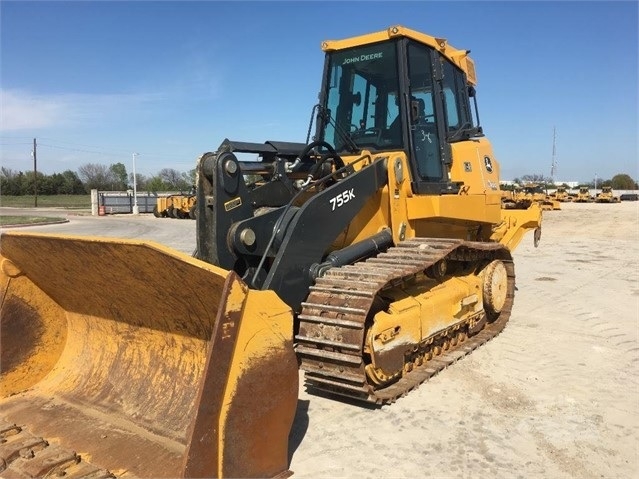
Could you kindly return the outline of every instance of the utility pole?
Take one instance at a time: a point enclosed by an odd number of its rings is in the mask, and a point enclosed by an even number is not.
[[[37,207],[37,157],[36,150],[37,146],[36,142],[36,138],[34,138],[33,141],[33,151],[32,151],[34,170],[34,207],[38,208]]]
[[[551,179],[553,183],[553,187],[554,185],[555,180],[556,164],[556,129],[557,128],[553,127],[553,139],[552,156],[551,175]]]
[[[139,153],[133,153],[132,157],[133,161],[133,189],[134,199],[133,212],[134,216],[139,214],[139,209],[137,201],[137,190],[136,169],[135,162],[137,154]]]

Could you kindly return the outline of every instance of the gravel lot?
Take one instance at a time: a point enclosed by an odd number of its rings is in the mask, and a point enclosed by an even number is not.
[[[367,408],[306,393],[300,374],[299,406],[290,441],[291,469],[297,478],[364,478],[397,477],[472,478],[483,477],[516,478],[637,478],[639,472],[639,202],[623,202],[619,204],[563,204],[561,211],[545,212],[540,248],[533,248],[531,232],[514,253],[518,288],[511,320],[500,335],[391,406]],[[111,236],[154,240],[190,254],[195,246],[195,221],[156,218],[151,215],[94,217],[69,215],[69,223],[21,229],[31,231]]]

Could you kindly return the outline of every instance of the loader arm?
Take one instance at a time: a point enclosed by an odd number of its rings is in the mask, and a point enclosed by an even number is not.
[[[270,269],[261,289],[275,291],[282,300],[298,311],[302,302],[308,294],[309,288],[313,281],[310,271],[311,265],[322,262],[331,244],[335,239],[361,211],[372,196],[387,184],[386,158],[382,158],[356,172],[314,196],[301,206],[287,224],[281,226],[281,240]]]
[[[254,216],[254,212],[262,208],[278,207],[290,201],[294,194],[292,182],[288,179],[286,169],[304,148],[304,144],[281,142],[268,142],[260,144],[232,141],[225,139],[215,153],[205,153],[199,158],[197,166],[197,198],[196,202],[197,240],[197,257],[209,263],[228,269],[240,269],[237,263],[238,257],[228,247],[226,234],[234,223]],[[257,177],[263,176],[271,180],[257,188],[249,188],[246,183],[246,175]],[[258,154],[264,159],[260,162],[241,162],[236,154]]]
[[[297,313],[313,281],[310,271],[311,266],[322,262],[336,238],[343,232],[371,199],[388,182],[387,157],[382,157],[356,171],[347,166],[348,175],[336,181],[329,173],[323,180],[334,183],[327,187],[323,185],[299,205],[295,201],[299,194],[306,191],[302,188],[294,188],[291,179],[283,173],[290,168],[282,164],[294,159],[279,150],[280,160],[249,164],[240,162],[231,149],[238,142],[224,142],[216,153],[203,156],[199,163],[198,178],[198,257],[213,264],[234,269],[252,288],[273,291]],[[256,171],[269,172],[269,182],[252,190],[245,182],[246,175]],[[269,151],[266,147],[253,147],[251,151],[258,151],[263,155]],[[304,179],[308,170],[302,170]]]

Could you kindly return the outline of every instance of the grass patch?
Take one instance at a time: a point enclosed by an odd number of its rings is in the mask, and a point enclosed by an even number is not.
[[[42,223],[47,223],[61,221],[65,221],[65,218],[44,217],[34,216],[0,216],[0,226],[30,225],[34,225]]]
[[[38,195],[37,200],[38,207],[52,207],[72,209],[91,209],[91,195]],[[0,206],[5,207],[33,208],[35,203],[33,195],[13,196],[2,195],[0,198]]]

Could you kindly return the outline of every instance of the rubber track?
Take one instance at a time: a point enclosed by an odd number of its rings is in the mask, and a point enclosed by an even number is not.
[[[499,243],[473,242],[454,239],[420,238],[402,242],[377,256],[356,264],[331,269],[310,288],[310,293],[299,317],[299,333],[296,337],[296,350],[305,374],[305,387],[377,404],[391,403],[403,396],[437,373],[497,335],[505,326],[510,315],[514,298],[514,266],[509,252]],[[488,324],[478,333],[419,366],[415,366],[410,373],[404,373],[400,379],[388,386],[377,389],[368,382],[363,361],[366,319],[378,293],[386,289],[402,285],[443,259],[454,261],[471,261],[501,259],[507,269],[509,294],[498,318]]]
[[[0,476],[4,479],[58,477],[74,479],[109,479],[117,477],[105,469],[99,468],[89,463],[73,451],[64,448],[50,443],[44,439],[33,435],[18,425],[0,418]]]

